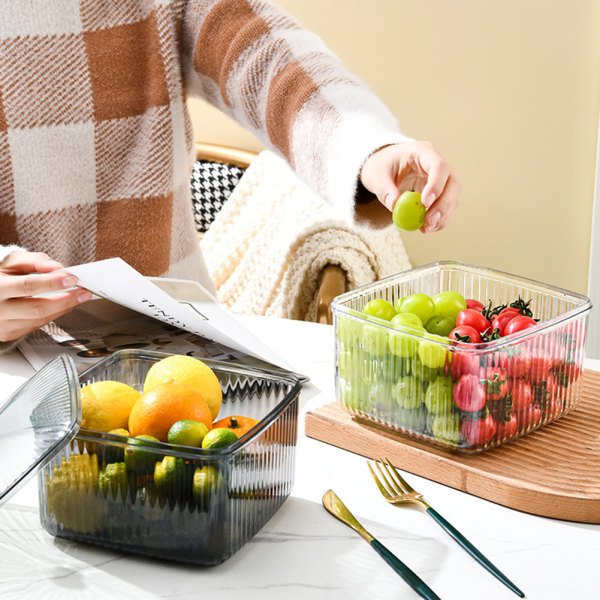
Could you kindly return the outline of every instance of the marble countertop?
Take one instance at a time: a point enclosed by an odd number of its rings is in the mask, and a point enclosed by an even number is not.
[[[305,411],[333,401],[333,328],[327,325],[245,316],[243,321],[299,370],[312,378],[302,391],[294,489],[280,510],[250,542],[223,564],[209,568],[162,562],[53,538],[39,524],[37,479],[30,482],[0,507],[0,598],[14,599],[161,599],[184,600],[188,598],[275,600],[376,598],[385,600],[419,598],[359,536],[324,511],[320,498],[331,487],[369,531],[412,568],[445,600],[511,599],[517,597],[468,556],[428,515],[417,509],[392,507],[384,502],[372,482],[364,458],[304,436]],[[534,600],[599,599],[598,553],[600,546],[600,526],[554,520],[522,513],[410,474],[406,477],[437,509]],[[0,357],[0,384],[4,398],[33,372],[18,352]]]

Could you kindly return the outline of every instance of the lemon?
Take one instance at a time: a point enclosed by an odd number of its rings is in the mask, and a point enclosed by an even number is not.
[[[202,448],[207,449],[222,448],[230,445],[238,440],[237,436],[232,430],[225,428],[214,428],[205,435],[202,441]]]
[[[152,365],[145,378],[143,392],[145,393],[160,384],[174,381],[185,384],[197,389],[206,398],[213,421],[217,416],[222,402],[222,390],[218,379],[214,372],[204,363],[198,359],[185,355],[173,355],[163,359]]]
[[[83,454],[71,456],[68,461],[63,457],[60,466],[54,466],[51,477],[48,473],[46,480],[46,507],[48,514],[53,514],[57,524],[75,532],[84,533],[94,533],[101,529],[102,523],[107,511],[107,504],[98,494],[98,463],[96,455]]]
[[[209,431],[208,427],[203,423],[190,419],[184,419],[173,424],[168,433],[168,443],[194,447],[201,447],[202,441],[205,436]]]
[[[136,401],[140,398],[140,393],[132,387],[117,381],[98,381],[81,388],[82,422],[81,427],[106,432],[117,429],[127,429],[131,409]]]

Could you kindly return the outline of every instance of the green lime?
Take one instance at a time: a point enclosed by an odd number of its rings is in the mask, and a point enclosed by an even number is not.
[[[159,442],[158,438],[148,435],[140,435],[129,439],[129,446],[125,449],[124,460],[127,470],[135,472],[137,474],[147,474],[153,472],[155,464],[159,459],[159,455],[154,452],[144,443],[145,441],[154,442]]]
[[[173,503],[175,502],[184,503],[189,496],[191,481],[187,473],[186,465],[184,459],[171,456],[165,456],[162,461],[155,463],[154,474],[154,483],[156,491],[161,499],[168,498]]]
[[[205,436],[209,430],[206,424],[190,419],[184,419],[173,424],[168,433],[168,443],[193,447],[200,447]]]
[[[197,503],[203,503],[207,501],[211,495],[215,495],[218,489],[224,482],[223,477],[214,465],[208,465],[201,468],[196,468],[193,477],[193,496]]]
[[[99,472],[98,479],[98,484],[105,497],[109,496],[116,501],[119,495],[121,500],[125,500],[129,486],[128,473],[124,462],[117,463],[109,463],[103,470]]]
[[[232,430],[225,428],[214,428],[206,434],[202,442],[202,448],[207,449],[222,448],[230,445],[238,439],[236,435]]]

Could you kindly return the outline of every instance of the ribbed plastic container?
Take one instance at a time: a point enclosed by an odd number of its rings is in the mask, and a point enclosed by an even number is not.
[[[81,429],[74,440],[40,472],[40,505],[42,526],[53,535],[133,553],[208,566],[221,563],[238,550],[264,526],[290,494],[293,485],[300,385],[296,377],[204,359],[217,375],[223,391],[223,401],[219,418],[237,414],[260,419],[260,424],[230,446],[208,450],[150,442],[132,445],[131,438]],[[163,358],[165,354],[125,349],[103,359],[80,375],[81,386],[100,380],[117,380],[141,390],[145,376],[152,364]],[[161,470],[155,471],[156,463],[161,463]]]
[[[336,392],[338,400],[354,416],[396,433],[448,450],[473,453],[496,447],[556,420],[576,406],[580,397],[586,330],[591,304],[588,297],[511,274],[455,261],[440,261],[398,274],[341,295],[332,304],[336,337]],[[481,344],[467,344],[396,327],[392,323],[360,313],[364,306],[373,299],[384,299],[394,304],[399,299],[414,293],[423,293],[432,297],[448,289],[493,306],[512,303],[519,298],[529,301],[537,326]],[[471,411],[459,409],[459,405],[479,408]]]

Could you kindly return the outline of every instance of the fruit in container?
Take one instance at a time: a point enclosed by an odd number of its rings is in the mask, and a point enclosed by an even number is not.
[[[232,415],[219,420],[213,423],[213,429],[226,428],[230,430],[235,434],[237,438],[241,438],[243,436],[257,425],[258,425],[260,420],[240,415]]]
[[[212,429],[212,421],[211,412],[204,396],[199,390],[186,384],[173,381],[160,383],[144,392],[137,402],[133,405],[129,418],[129,431],[133,436],[144,435],[150,435],[164,442],[168,442],[168,432],[175,422],[185,419],[191,419],[205,424],[208,429]]]
[[[213,428],[209,433],[207,433],[202,442],[202,449],[214,449],[227,447],[238,440],[238,436],[230,429],[226,427]]]
[[[105,432],[117,429],[127,429],[130,411],[140,397],[140,393],[131,386],[117,381],[106,380],[95,382],[85,386],[81,390],[82,422],[80,427]]]
[[[48,513],[53,515],[58,525],[75,532],[88,534],[97,532],[101,528],[103,520],[107,512],[107,503],[98,496],[98,461],[96,455],[83,454],[79,455],[73,454],[68,459],[63,456],[60,466],[54,465],[51,476],[46,476],[46,506]]]
[[[173,424],[168,432],[167,439],[170,444],[180,445],[201,448],[202,441],[209,430],[205,423],[200,422],[190,419],[183,419]]]
[[[171,355],[157,362],[151,366],[145,378],[143,389],[144,394],[161,384],[174,382],[187,385],[199,391],[203,396],[209,407],[211,415],[211,421],[217,417],[222,403],[222,391],[218,378],[211,368],[199,359],[185,355]]]

